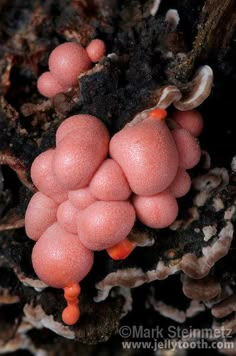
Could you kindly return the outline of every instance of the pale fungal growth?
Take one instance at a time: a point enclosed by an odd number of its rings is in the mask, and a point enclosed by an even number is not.
[[[180,19],[178,11],[175,9],[171,9],[167,11],[165,18],[165,22],[167,22],[168,23],[169,31],[175,31],[180,21]]]
[[[182,275],[183,291],[186,297],[187,297],[193,300],[202,301],[208,301],[214,298],[220,294],[221,292],[221,287],[220,283],[219,283],[212,278],[208,277],[199,280],[195,280],[185,275]]]
[[[213,72],[211,68],[207,65],[205,65],[198,70],[194,77],[192,81],[187,84],[186,91],[182,92],[183,96],[179,101],[174,101],[174,105],[177,109],[182,111],[191,110],[197,107],[204,102],[210,94],[213,83]]]
[[[210,225],[208,226],[204,226],[202,229],[202,231],[204,235],[204,241],[208,241],[214,236],[217,234],[217,227],[214,225]]]
[[[150,9],[150,14],[153,16],[155,16],[159,9],[159,8],[161,1],[162,0],[153,0],[153,3]]]

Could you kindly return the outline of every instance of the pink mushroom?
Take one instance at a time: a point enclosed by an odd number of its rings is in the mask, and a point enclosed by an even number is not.
[[[111,202],[98,201],[93,204],[78,214],[78,235],[82,243],[88,248],[96,251],[109,248],[125,239],[133,227],[135,220],[135,212],[133,206],[128,202],[115,201]]]
[[[39,239],[46,229],[56,221],[57,208],[58,206],[52,199],[40,192],[36,192],[33,196],[30,201],[26,211],[25,218],[25,227],[26,233],[29,237],[35,241]]]
[[[81,119],[81,128],[79,125],[79,119],[75,131],[71,131],[62,139],[58,143],[53,162],[53,169],[58,183],[68,190],[75,190],[87,186],[92,178],[95,172],[106,157],[108,153],[109,139],[109,134],[106,128],[99,119],[93,117],[93,120],[87,120]]]
[[[195,137],[190,134],[187,130],[180,128],[182,129],[175,129],[172,131],[172,135],[176,144],[178,150],[179,156],[179,164],[181,168],[188,169],[193,168],[199,161],[201,157],[201,150],[199,145]]]
[[[79,138],[86,134],[87,131],[91,131],[95,136],[97,132],[101,132],[104,136],[108,136],[108,132],[103,122],[94,116],[86,114],[77,114],[79,115],[74,115],[64,120],[58,128],[56,134],[56,145],[58,145],[62,140],[64,138],[68,135],[74,132],[74,137],[75,135]]]
[[[77,190],[73,190],[68,192],[68,197],[69,201],[73,204],[73,206],[80,210],[82,210],[86,208],[97,200],[92,194],[89,187],[85,187]]]
[[[133,198],[133,202],[137,216],[141,222],[148,226],[152,228],[163,228],[167,227],[172,224],[175,220],[177,216],[178,212],[178,205],[176,200],[172,194],[167,190],[156,195],[150,196],[139,196],[135,195]]]
[[[60,204],[59,208],[58,206],[57,215],[57,220],[60,226],[65,230],[70,233],[78,234],[77,233],[77,219],[78,209],[77,209],[73,206],[69,200],[67,200]]]
[[[95,63],[97,62],[105,55],[106,49],[105,43],[101,40],[99,39],[95,39],[90,42],[91,43],[87,46],[86,50],[89,57],[91,61]]]
[[[175,122],[177,122],[181,127],[190,132],[193,136],[197,137],[201,134],[203,127],[203,119],[201,113],[196,110],[191,110],[187,111],[175,111],[172,116]]]
[[[90,68],[92,64],[90,59],[88,56],[86,51],[80,44],[72,42],[66,42],[56,47],[51,53],[49,57],[49,67],[50,71],[55,79],[64,87],[71,87],[77,85],[78,81],[78,77],[82,72],[86,71]]]
[[[36,243],[33,249],[32,256],[32,261],[34,269],[39,278],[51,287],[59,288],[63,288],[72,282],[78,282],[85,277],[92,267],[93,263],[93,252],[82,245],[77,235],[66,232],[56,223],[49,227]]]
[[[37,88],[40,93],[44,96],[50,98],[54,97],[56,94],[67,91],[66,90],[66,88],[63,88],[52,75],[50,72],[44,72],[38,79],[37,84]]]
[[[125,174],[132,191],[137,194],[146,196],[156,194],[167,188],[171,183],[176,175],[179,163],[178,154],[174,141],[168,128],[163,120],[158,120],[152,117],[150,117],[131,127],[126,127],[113,136],[110,142],[110,154],[113,159],[118,162]]]
[[[99,168],[93,177],[90,183],[90,189],[92,194],[98,199],[108,201],[123,200],[127,200],[131,194],[131,190],[129,186],[126,178],[121,168],[115,160],[111,159],[106,159]]]
[[[169,187],[170,192],[177,198],[178,198],[182,197],[187,194],[190,189],[191,185],[191,179],[189,175],[184,169],[180,167],[178,170],[175,178]]]
[[[33,163],[31,167],[31,177],[36,187],[43,193],[47,195],[58,203],[62,203],[61,202],[67,199],[67,192],[63,188],[58,182],[52,170],[52,163],[55,152],[55,149],[50,149],[37,156]]]

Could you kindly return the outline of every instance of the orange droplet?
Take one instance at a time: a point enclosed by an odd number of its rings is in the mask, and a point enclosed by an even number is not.
[[[126,239],[106,250],[108,254],[112,259],[117,260],[121,260],[127,258],[132,251],[133,251],[136,246],[136,244],[137,243],[129,241],[126,237]]]
[[[80,310],[78,306],[79,305],[71,304],[73,305],[69,305],[63,310],[62,317],[63,322],[68,325],[72,325],[76,323],[78,320],[80,316]]]
[[[64,289],[64,295],[66,300],[71,298],[75,298],[76,299],[79,295],[81,291],[81,289],[78,283],[70,283],[72,284],[68,284]]]
[[[157,120],[164,120],[167,116],[167,112],[166,110],[161,108],[156,108],[158,109],[155,109],[151,111],[150,110],[149,117]]]

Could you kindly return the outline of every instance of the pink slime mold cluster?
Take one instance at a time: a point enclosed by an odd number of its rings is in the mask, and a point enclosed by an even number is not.
[[[164,228],[173,223],[178,213],[178,205],[176,199],[185,195],[190,190],[191,180],[186,170],[195,166],[200,159],[201,151],[196,138],[201,132],[203,126],[202,117],[197,111],[175,112],[172,121],[174,127],[171,131],[165,121],[167,114],[165,110],[159,108],[148,112],[144,120],[131,126],[127,126],[110,138],[108,130],[101,120],[91,115],[75,115],[65,120],[59,127],[56,133],[56,148],[41,153],[34,161],[31,168],[31,177],[38,191],[33,196],[26,211],[25,224],[27,236],[36,241],[32,254],[32,263],[38,277],[48,285],[57,288],[63,288],[67,305],[62,314],[63,321],[69,325],[76,323],[80,315],[78,300],[80,289],[79,283],[90,271],[93,264],[94,252],[106,249],[111,258],[118,260],[126,258],[136,246],[135,242],[131,242],[127,237],[134,225],[136,218],[148,226],[154,228]],[[76,73],[67,77],[61,68],[63,60],[56,56],[66,44],[57,47],[52,53],[49,60],[50,71],[55,70],[55,78],[64,88],[74,84],[80,70],[88,68],[89,59],[78,66]],[[86,50],[89,56],[97,60],[99,56],[91,43]],[[68,51],[67,64],[74,62],[74,53]],[[78,47],[84,56],[85,50]],[[60,66],[56,66],[59,60]],[[70,83],[66,80],[70,77]]]
[[[50,55],[48,63],[49,67],[49,71],[45,72],[38,78],[37,85],[38,91],[44,96],[50,98],[61,92],[67,92],[70,88],[75,87],[78,83],[78,76],[92,67],[92,63],[98,62],[105,54],[106,49],[103,41],[98,39],[93,39],[85,50],[80,44],[73,42],[67,42],[60,45],[55,48]]]

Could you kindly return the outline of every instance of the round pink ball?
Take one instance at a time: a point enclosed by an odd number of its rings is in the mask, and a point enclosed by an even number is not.
[[[57,145],[61,142],[63,138],[72,133],[74,137],[78,137],[78,139],[82,136],[86,135],[88,131],[89,131],[95,135],[99,132],[99,133],[103,133],[103,135],[109,136],[107,129],[101,120],[94,116],[86,114],[77,114],[79,115],[74,115],[64,120],[58,128],[56,134],[56,145]]]
[[[115,201],[109,202],[100,201],[93,204],[78,214],[78,235],[82,243],[88,248],[96,251],[106,249],[118,243],[127,237],[133,227],[135,220],[135,212],[133,206],[128,202]]]
[[[83,129],[69,133],[61,140],[57,146],[53,162],[53,169],[57,180],[66,190],[75,190],[87,186],[92,178],[95,172],[106,157],[108,153],[109,141],[109,134],[105,126],[97,119],[93,121],[93,125],[89,124],[87,129],[83,125]]]
[[[61,93],[66,91],[66,89],[62,87],[52,75],[50,72],[44,72],[38,79],[37,84],[37,88],[40,93],[41,94],[46,97],[51,98],[55,96],[56,94]]]
[[[177,198],[183,197],[183,196],[187,194],[191,187],[191,179],[188,173],[184,169],[180,167],[174,180],[168,188],[173,195]]]
[[[185,169],[190,169],[194,167],[199,161],[201,157],[201,150],[199,145],[195,137],[190,134],[188,130],[182,129],[175,129],[172,131],[172,135],[176,144],[178,150],[179,156],[179,166]]]
[[[60,226],[65,230],[70,233],[78,234],[77,233],[77,219],[78,209],[77,209],[71,204],[69,200],[67,200],[60,204],[59,208],[58,206],[57,215],[57,220]]]
[[[97,39],[93,39],[87,47],[86,50],[88,55],[92,62],[96,63],[97,62],[104,56],[106,52],[106,48],[105,43],[101,40]]]
[[[175,111],[173,114],[173,118],[181,127],[190,132],[193,136],[198,137],[201,133],[203,129],[204,124],[203,123],[203,119],[201,114],[196,110],[190,110],[188,111]]]
[[[166,190],[165,191],[153,196],[139,196],[135,195],[133,198],[133,202],[137,216],[141,222],[148,226],[152,228],[163,228],[167,227],[172,224],[175,220],[177,216],[178,212],[178,205],[176,200],[170,192]]]
[[[80,44],[72,42],[66,42],[56,47],[51,53],[49,57],[49,68],[52,74],[57,81],[64,87],[71,87],[77,85],[78,81],[78,76],[82,73],[90,68],[92,63],[88,56],[86,51]]]
[[[49,149],[36,157],[31,167],[31,177],[34,183],[38,190],[47,195],[58,203],[62,203],[61,202],[67,199],[67,192],[63,188],[58,182],[52,169],[52,164],[55,151],[54,149]]]
[[[121,168],[115,160],[111,159],[106,159],[99,168],[93,177],[90,183],[90,189],[92,194],[98,199],[108,201],[127,200],[131,194],[131,190],[129,186],[126,178]]]
[[[63,288],[72,282],[79,282],[86,276],[91,269],[93,264],[93,252],[84,247],[77,236],[64,231],[57,223],[56,223],[49,227],[36,243],[33,249],[32,256],[32,261],[35,272],[39,278],[49,286],[57,288]]]
[[[30,201],[27,208],[25,216],[25,228],[27,236],[32,239],[36,241],[39,239],[46,229],[56,221],[57,208],[58,206],[52,199],[40,192],[36,192],[33,196]]]
[[[178,155],[175,143],[169,129],[164,122],[149,118],[131,127],[126,127],[113,136],[110,142],[110,155],[121,167],[128,181],[130,187],[133,192],[139,195],[147,196],[156,194],[167,188],[171,183],[176,175],[179,163]]]

